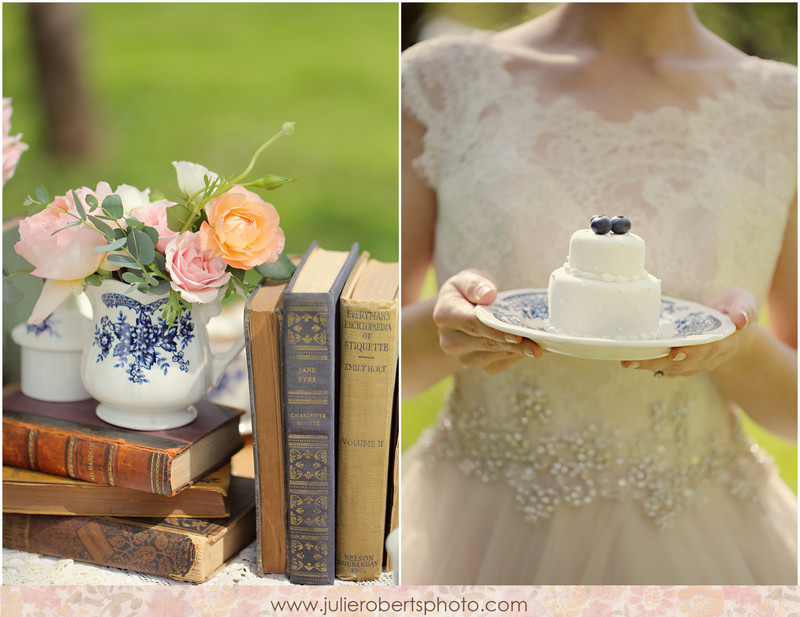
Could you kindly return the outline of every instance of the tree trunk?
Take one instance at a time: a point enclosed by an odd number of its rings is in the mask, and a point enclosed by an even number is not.
[[[94,144],[92,120],[83,75],[80,49],[79,16],[80,6],[75,4],[47,3],[32,3],[27,6],[29,15],[36,72],[43,107],[45,126],[44,130],[47,147],[53,154],[83,157],[90,153]]]

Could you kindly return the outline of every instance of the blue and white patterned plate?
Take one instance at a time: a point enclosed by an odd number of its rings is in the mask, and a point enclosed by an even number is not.
[[[671,348],[704,344],[724,339],[737,329],[728,316],[708,307],[693,302],[666,297],[662,297],[661,305],[660,338],[644,340],[616,340],[608,338],[585,337],[549,331],[548,304],[548,294],[546,289],[524,289],[500,292],[494,304],[487,306],[475,306],[475,314],[482,323],[495,329],[531,339],[548,351],[581,358],[601,360],[644,360],[666,356]]]

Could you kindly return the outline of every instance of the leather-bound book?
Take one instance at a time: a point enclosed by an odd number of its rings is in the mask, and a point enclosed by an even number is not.
[[[170,497],[88,482],[3,465],[2,512],[59,515],[94,516],[223,518],[230,515],[229,498],[228,494],[231,477],[231,465],[227,464],[174,496]]]
[[[136,431],[114,427],[99,419],[94,412],[97,402],[91,399],[66,403],[44,402],[27,397],[15,386],[3,392],[3,464],[76,479],[168,496],[172,496],[226,462],[244,444],[237,428],[241,411],[204,401],[197,402],[198,418],[185,426],[165,431]]]
[[[254,465],[257,501],[257,573],[261,576],[268,574],[284,574],[286,570],[286,481],[284,471],[284,438],[281,393],[280,321],[283,304],[283,293],[288,283],[278,284],[262,283],[249,297],[245,307],[245,332],[252,413]]]
[[[383,570],[388,486],[391,474],[393,408],[398,356],[398,306],[399,272],[398,263],[385,263],[369,258],[369,253],[363,253],[353,269],[340,298],[340,335],[339,344],[341,369],[337,453],[336,577],[344,580],[369,581],[379,578]]]
[[[315,242],[307,251],[284,293],[283,319],[281,329],[283,368],[283,395],[288,510],[287,575],[293,584],[333,584],[335,573],[336,409],[338,405],[337,335],[339,295],[358,255],[358,246],[354,244],[350,251],[334,251],[322,249]]]
[[[231,558],[255,537],[254,480],[247,478],[231,477],[231,516],[223,519],[167,518],[160,520],[141,518],[62,516],[3,513],[3,547],[171,578],[180,581],[205,582]]]

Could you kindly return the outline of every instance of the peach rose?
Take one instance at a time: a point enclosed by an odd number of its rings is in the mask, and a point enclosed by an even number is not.
[[[226,264],[224,260],[210,251],[203,249],[199,234],[186,231],[174,238],[166,245],[166,267],[172,279],[170,284],[173,289],[181,294],[182,298],[188,302],[210,303],[218,297],[220,287],[228,283],[232,273],[226,271]]]
[[[203,222],[199,231],[205,248],[213,250],[223,258],[225,262],[233,267],[246,270],[262,264],[276,261],[283,250],[285,242],[284,232],[279,226],[280,219],[276,209],[256,194],[236,184],[225,193],[209,201],[205,208],[208,222]]]
[[[169,229],[167,222],[167,208],[176,204],[175,203],[165,199],[134,208],[131,213],[133,217],[156,229],[159,234],[159,240],[156,246],[157,250],[165,254],[167,244],[179,233]]]
[[[49,207],[22,220],[19,225],[20,240],[14,246],[16,252],[34,266],[32,274],[48,280],[30,318],[29,323],[38,323],[50,314],[69,294],[76,290],[83,279],[96,271],[101,265],[107,254],[103,252],[95,252],[93,248],[107,243],[103,235],[84,225],[66,227],[78,220],[72,216],[78,214],[70,191],[68,195],[56,197]],[[113,192],[107,183],[101,181],[95,190],[85,187],[75,190],[86,210],[85,197],[92,194],[100,203]]]

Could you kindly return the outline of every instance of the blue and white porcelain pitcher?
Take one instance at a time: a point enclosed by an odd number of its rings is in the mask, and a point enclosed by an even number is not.
[[[83,352],[81,364],[81,378],[86,389],[99,403],[95,411],[101,419],[114,425],[137,430],[163,430],[182,426],[193,421],[198,413],[194,406],[219,380],[226,367],[244,347],[243,335],[227,352],[214,356],[211,351],[206,326],[208,320],[220,312],[220,303],[196,304],[170,327],[161,315],[168,296],[156,296],[129,289],[129,284],[108,279],[99,287],[89,287],[86,292],[93,309],[92,331]]]

